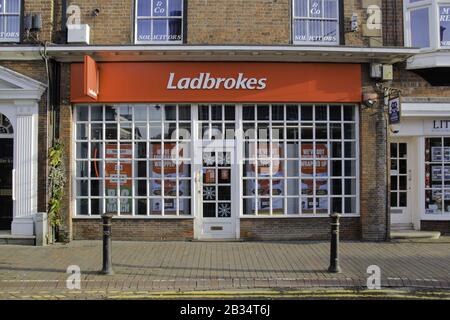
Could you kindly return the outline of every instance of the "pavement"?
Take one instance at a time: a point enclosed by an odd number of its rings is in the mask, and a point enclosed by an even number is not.
[[[338,274],[328,273],[329,259],[329,243],[325,242],[133,242],[113,241],[113,261],[114,275],[108,276],[100,274],[102,266],[102,243],[98,241],[74,241],[68,244],[59,244],[46,247],[15,246],[7,245],[0,246],[0,299],[115,299],[228,298],[232,297],[267,298],[345,297],[350,298],[363,297],[411,298],[450,299],[450,237],[444,237],[439,240],[377,243],[361,242],[342,242],[340,248],[340,264],[343,272]],[[381,279],[379,290],[367,290],[367,280],[374,274],[368,272],[369,266],[379,267]],[[80,270],[80,275],[72,274],[71,270]]]

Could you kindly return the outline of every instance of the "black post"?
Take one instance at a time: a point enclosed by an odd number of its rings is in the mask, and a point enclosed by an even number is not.
[[[112,267],[112,250],[111,227],[113,214],[102,214],[103,228],[103,266],[102,273],[106,275],[113,275],[114,273]]]
[[[340,225],[339,220],[341,215],[337,213],[333,213],[330,215],[331,219],[331,235],[330,258],[330,265],[328,269],[329,273],[340,273],[341,269],[339,265],[339,227]]]

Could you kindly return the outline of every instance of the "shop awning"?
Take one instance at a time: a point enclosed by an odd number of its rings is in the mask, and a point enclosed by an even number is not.
[[[243,61],[266,62],[316,62],[349,63],[380,63],[391,64],[405,61],[409,58],[419,53],[420,49],[399,47],[374,47],[330,46],[261,46],[229,45],[225,46],[207,45],[168,45],[164,46],[144,45],[109,46],[92,46],[50,45],[45,48],[37,46],[10,46],[0,47],[0,60],[38,60],[42,58],[41,53],[45,51],[48,56],[62,62],[82,62],[85,55],[89,55],[98,62],[117,61],[125,62],[140,61]]]

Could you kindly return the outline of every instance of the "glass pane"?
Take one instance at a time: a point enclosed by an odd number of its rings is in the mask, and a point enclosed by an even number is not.
[[[167,27],[168,24],[166,19],[155,19],[153,20],[152,21],[152,26],[153,30],[152,39],[150,40],[157,41],[167,41],[168,36],[168,32]]]
[[[76,196],[80,196],[85,197],[89,196],[88,187],[89,183],[88,180],[79,180],[76,182],[77,188]]]
[[[286,108],[286,120],[289,121],[297,121],[299,120],[299,116],[298,107],[297,105],[287,105]]]
[[[426,213],[429,214],[438,214],[442,213],[442,190],[426,190],[425,193],[425,203]]]
[[[88,209],[88,199],[77,199],[77,215],[87,215],[89,214]]]
[[[138,6],[137,10],[138,16],[151,16],[151,0],[138,0]]]
[[[429,8],[422,8],[410,11],[411,31],[411,46],[414,47],[425,48],[430,46],[430,37],[429,32],[430,34],[429,21]]]
[[[140,215],[147,215],[147,199],[137,199],[135,202],[135,214]]]
[[[151,105],[149,109],[149,121],[162,121],[162,119],[163,107],[159,105]]]
[[[183,0],[169,0],[169,15],[172,16],[182,16],[182,4]]]
[[[134,119],[137,121],[147,121],[147,106],[135,106],[134,109]]]
[[[243,106],[243,120],[255,120],[255,107],[252,105],[248,106]]]
[[[79,106],[81,107],[77,107],[77,113],[76,111],[77,117],[77,121],[88,121],[89,112],[89,108],[84,106]]]
[[[103,208],[103,200],[101,199],[91,199],[91,215],[100,215],[104,213]]]
[[[308,17],[308,1],[306,0],[294,0],[294,16],[297,17]]]
[[[80,140],[87,140],[88,138],[88,124],[77,124],[77,139]]]
[[[168,19],[169,27],[169,31],[168,40],[171,41],[181,41],[182,39],[182,19]]]
[[[19,41],[20,35],[20,19],[18,15],[16,16],[7,16],[1,17],[5,20],[6,26],[6,28],[2,35],[0,33],[0,37],[9,41]]]
[[[263,121],[268,121],[269,119],[269,106],[267,105],[258,105],[257,108],[257,114],[258,120]]]
[[[287,209],[286,213],[289,214],[298,214],[300,213],[299,206],[299,199],[297,198],[287,198]]]
[[[294,41],[299,41],[297,42],[304,41],[308,41],[308,31],[307,33],[308,27],[307,20],[295,20],[294,23]]]
[[[312,121],[313,117],[313,107],[308,105],[305,105],[301,107],[301,120],[304,121]]]
[[[167,0],[154,0],[153,2],[152,11],[152,15],[155,16],[167,16]]]

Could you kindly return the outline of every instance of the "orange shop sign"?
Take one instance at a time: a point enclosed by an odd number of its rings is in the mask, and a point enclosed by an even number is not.
[[[361,99],[361,66],[356,64],[294,63],[225,62],[106,62],[97,64],[99,75],[98,81],[99,87],[97,102],[112,103],[149,103],[174,102],[182,103],[211,102],[233,102],[237,103],[254,102],[325,102],[358,103]],[[76,103],[87,103],[93,101],[92,97],[85,92],[86,68],[82,63],[73,63],[71,69],[71,102]]]

